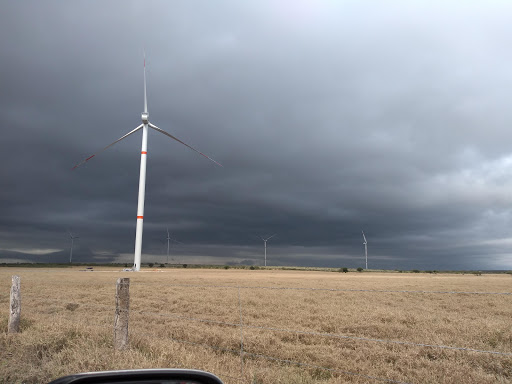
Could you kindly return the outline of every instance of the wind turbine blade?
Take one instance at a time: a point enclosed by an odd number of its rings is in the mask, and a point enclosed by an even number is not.
[[[363,245],[364,244],[368,243],[367,242],[364,232],[365,231],[362,231],[362,234],[364,241]]]
[[[222,165],[213,159],[199,151],[172,135],[154,125],[150,123],[149,122],[149,126],[153,129],[175,140],[189,148],[196,152],[205,157],[216,164],[222,167],[224,167]]]
[[[74,166],[72,169],[73,170],[84,164],[98,154],[104,151],[118,142],[122,140],[130,135],[134,133],[143,127],[142,123],[141,125],[140,125],[136,128],[120,138],[97,152]]]
[[[144,111],[147,115],[147,101],[146,84],[146,77],[145,60],[145,50],[143,51],[144,57]]]
[[[273,234],[273,235],[267,238],[267,240],[268,240],[276,235],[277,234]]]

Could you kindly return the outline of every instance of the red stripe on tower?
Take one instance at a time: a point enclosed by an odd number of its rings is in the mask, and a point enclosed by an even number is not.
[[[141,154],[143,154],[147,155],[147,151],[141,151]]]
[[[137,216],[137,219],[143,219],[143,216]]]

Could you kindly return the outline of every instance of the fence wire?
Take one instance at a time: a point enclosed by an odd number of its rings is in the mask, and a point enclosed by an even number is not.
[[[512,295],[512,292],[448,291],[402,290],[347,289],[326,288],[288,287],[253,286],[207,285],[193,284],[163,284],[158,287],[164,286],[177,288],[238,289],[238,308],[239,322],[227,322],[190,316],[174,313],[155,312],[131,309],[131,313],[135,314],[176,319],[188,322],[199,322],[214,325],[220,325],[240,328],[240,346],[238,350],[166,336],[165,339],[186,345],[192,345],[240,356],[240,377],[231,376],[223,374],[218,375],[236,380],[242,381],[244,377],[244,357],[251,357],[257,359],[262,359],[309,369],[316,369],[338,374],[354,376],[376,381],[401,384],[410,384],[401,381],[316,365],[294,360],[281,358],[249,351],[244,344],[244,329],[256,329],[275,332],[284,332],[292,334],[370,342],[385,343],[417,347],[433,348],[505,356],[512,356],[512,352],[504,352],[463,347],[383,339],[354,336],[340,334],[291,329],[267,326],[252,325],[243,320],[241,290],[283,290],[341,292],[399,293],[414,294],[443,294],[466,295]],[[113,305],[97,303],[82,303],[79,298],[71,297],[65,300],[45,298],[44,302],[65,306],[71,302],[78,304],[86,308],[99,308],[113,312]],[[89,327],[105,328],[112,332],[112,326],[107,322],[103,325],[84,324]],[[153,338],[157,335],[135,331],[136,335]],[[131,282],[131,286],[154,285],[150,283]]]
[[[242,322],[242,314],[240,296],[239,297],[239,307],[240,323],[227,322],[169,313],[155,312],[132,309],[128,311],[135,314],[157,317],[169,318],[216,325],[221,325],[233,327],[240,327],[241,337],[243,343],[243,333],[242,328],[251,329],[257,329],[278,332],[283,332],[300,335],[305,335],[330,338],[343,339],[367,342],[382,343],[440,349],[461,351],[506,356],[512,356],[512,352],[503,352],[491,350],[485,350],[468,347],[463,347],[437,344],[421,343],[406,341],[372,338],[331,333],[319,332],[273,327],[253,325]],[[113,309],[111,305],[101,304],[79,303],[85,307],[97,307],[109,310]],[[242,343],[240,355],[244,354]],[[59,301],[49,300],[55,304]],[[60,302],[63,304],[68,304],[68,302]]]
[[[206,347],[210,349],[215,350],[222,352],[227,352],[235,354],[239,354],[238,350],[231,349],[205,344],[201,344],[188,341],[182,340],[181,344],[188,345],[194,345]],[[111,332],[112,330],[112,325],[106,324],[99,324],[87,323],[83,325],[88,328],[93,328]],[[139,336],[147,337],[151,339],[155,339],[155,337],[162,339],[162,336],[160,335],[151,334],[146,332],[136,332],[136,335]],[[218,376],[226,377],[231,379],[240,380],[240,377],[230,375],[223,373],[217,373],[210,371]],[[176,361],[172,364],[178,365],[180,366],[173,366],[173,368],[183,368],[190,369],[190,366],[186,366]],[[179,342],[179,339],[175,339],[166,335],[165,339],[170,341]],[[205,370],[205,367],[196,367],[196,369],[201,369]]]
[[[412,384],[410,383],[374,376],[348,371],[315,365],[287,359],[282,359],[267,355],[249,352],[244,352],[244,355],[259,358],[264,358],[264,359],[291,365],[295,365],[312,369],[317,369],[345,375],[356,376],[373,380],[378,381],[401,384]],[[204,343],[200,343],[168,336],[166,339],[182,344],[186,344],[210,349],[234,354],[237,355],[241,352],[238,350],[220,347]],[[139,334],[151,337],[155,337],[155,335],[144,333]]]
[[[512,353],[488,350],[483,350],[466,347],[462,347],[412,342],[395,340],[382,339],[361,337],[330,333],[326,333],[273,327],[259,326],[244,323],[243,327],[249,329],[257,329],[306,335],[344,339],[371,342],[388,343],[393,344],[433,348],[464,351],[469,352],[492,354],[507,356],[512,356]],[[167,314],[143,311],[132,311],[136,313],[153,316],[173,318],[197,322],[210,323],[220,325],[225,325],[235,327],[242,327],[241,323],[240,324],[234,323],[224,322],[216,320],[210,320],[181,315]]]
[[[457,294],[480,295],[512,295],[512,292],[495,292],[473,291],[436,291],[414,290],[385,290],[363,289],[324,288],[298,287],[282,287],[260,286],[239,286],[217,285],[178,284],[158,284],[159,287],[173,287],[196,288],[211,288],[234,289],[251,289],[274,290],[288,290],[311,291],[343,292],[360,292],[383,293],[400,293],[423,294]],[[156,285],[151,283],[134,282],[131,286],[138,285]]]

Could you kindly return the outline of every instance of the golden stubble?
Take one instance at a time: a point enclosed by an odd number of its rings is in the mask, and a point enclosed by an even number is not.
[[[512,278],[508,275],[481,275],[373,273],[347,273],[265,270],[167,269],[128,273],[109,268],[99,268],[94,272],[82,272],[78,268],[60,269],[28,269],[0,268],[0,317],[3,331],[0,337],[0,383],[44,383],[63,375],[87,371],[138,368],[191,368],[209,370],[229,383],[261,383],[375,383],[377,378],[412,383],[506,383],[512,381],[512,295],[487,295],[430,292],[511,292]],[[131,277],[130,347],[126,352],[112,349],[115,284],[118,277]],[[21,276],[22,294],[22,333],[15,335],[6,335],[10,281],[13,274]],[[450,346],[503,353],[494,354],[400,343]],[[240,358],[243,338],[243,365]],[[299,366],[284,360],[304,364]]]

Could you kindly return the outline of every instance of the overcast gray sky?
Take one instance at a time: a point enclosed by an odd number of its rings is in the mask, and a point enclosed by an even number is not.
[[[365,266],[361,230],[368,236],[369,268],[410,269],[512,269],[512,107],[511,1],[321,1],[313,0],[247,1],[175,1],[2,1],[0,17],[0,75],[1,171],[0,260],[66,261],[70,244],[67,229],[77,234],[75,261],[133,261],[141,134],[134,134],[72,172],[74,164],[138,126],[143,106],[143,52],[145,48],[150,121],[224,164],[223,169],[156,131],[150,131],[142,262],[165,262],[167,228],[181,243],[171,249],[172,262],[263,264],[263,243],[257,236],[278,234],[268,242],[268,265]]]

